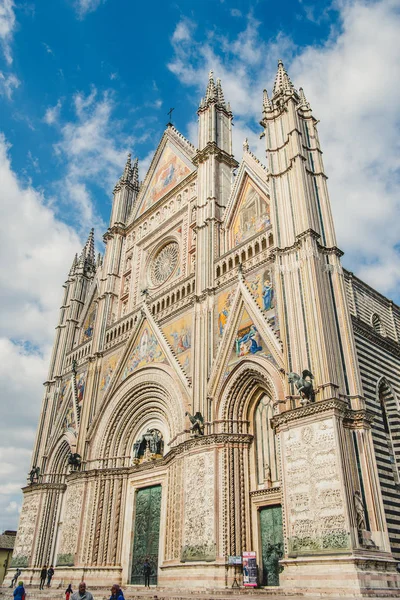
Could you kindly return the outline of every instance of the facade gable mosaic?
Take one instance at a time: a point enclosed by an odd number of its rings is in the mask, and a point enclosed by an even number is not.
[[[192,339],[192,316],[191,312],[184,315],[162,327],[162,331],[170,344],[177,359],[188,377],[190,377],[192,373],[191,355]]]
[[[145,212],[161,198],[170,191],[192,172],[194,168],[181,151],[168,141],[164,147],[156,165],[152,168],[154,170],[143,197],[137,216],[139,216]]]
[[[240,279],[235,294],[235,288],[229,288],[222,295],[221,301],[216,303],[215,320],[217,328],[217,335],[221,328],[223,333],[218,349],[209,383],[209,390],[211,394],[215,393],[217,388],[221,387],[228,376],[241,360],[255,356],[267,358],[276,369],[282,368],[283,364],[282,351],[280,344],[270,324],[266,322],[256,301],[247,288],[244,282]],[[271,294],[267,302],[271,302]],[[264,302],[262,296],[260,302]]]
[[[232,247],[239,245],[247,239],[267,228],[270,224],[270,204],[268,199],[250,179],[247,179],[244,186],[231,227],[231,239]]]
[[[160,363],[167,364],[168,362],[164,352],[161,347],[152,329],[146,320],[142,325],[136,339],[135,343],[131,349],[122,370],[119,381],[122,382],[136,370],[152,363]]]
[[[101,370],[99,389],[99,396],[103,397],[107,390],[111,382],[113,374],[116,368],[122,353],[122,349],[118,349],[117,351],[110,354],[104,357]]]

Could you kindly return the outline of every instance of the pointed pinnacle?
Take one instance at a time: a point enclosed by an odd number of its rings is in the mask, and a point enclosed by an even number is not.
[[[89,234],[88,239],[83,250],[85,254],[85,258],[92,264],[94,265],[95,263],[94,241],[94,228],[92,228]]]
[[[294,91],[294,87],[283,64],[282,60],[278,60],[278,68],[276,76],[273,91],[273,96],[281,92],[290,91]]]
[[[224,107],[225,107],[225,101],[220,78],[218,78],[216,82],[216,92],[217,100],[218,104]]]
[[[121,179],[129,181],[131,177],[131,169],[132,171],[131,162],[131,153],[128,153],[127,159],[125,167],[124,172]]]
[[[311,109],[310,104],[307,100],[305,96],[303,88],[299,88],[299,94],[300,98],[299,107],[304,109],[305,110],[309,110]]]
[[[71,275],[73,274],[77,265],[78,261],[78,256],[79,255],[75,254],[71,267],[69,273]]]
[[[131,175],[131,179],[132,183],[137,191],[139,188],[139,179],[138,162],[138,158],[136,158],[133,165]]]
[[[268,93],[266,89],[264,89],[263,92],[263,111],[262,109],[263,114],[267,112],[272,110],[272,105],[268,95]]]
[[[215,98],[215,85],[213,77],[213,72],[214,71],[210,70],[209,75],[209,79],[206,92],[205,101],[214,100]]]

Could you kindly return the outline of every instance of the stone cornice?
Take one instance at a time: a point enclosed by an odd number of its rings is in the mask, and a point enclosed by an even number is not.
[[[212,155],[215,156],[218,161],[223,162],[229,166],[233,168],[238,168],[239,164],[233,156],[228,154],[224,151],[219,148],[215,142],[208,142],[206,146],[202,150],[198,150],[192,162],[197,166],[206,160]]]
[[[334,411],[344,416],[349,412],[348,406],[345,401],[333,398],[326,400],[312,403],[302,407],[287,411],[275,416],[271,420],[271,425],[276,430],[283,425],[286,425],[292,422],[297,421],[306,417],[317,415],[322,413]]]
[[[385,350],[398,357],[400,357],[400,345],[392,339],[383,337],[374,330],[372,326],[362,321],[358,318],[353,315],[351,315],[354,333],[359,335],[376,345]]]
[[[35,491],[45,491],[52,490],[65,491],[66,487],[67,487],[65,483],[33,483],[33,484],[23,487],[22,490],[24,494],[31,493]]]

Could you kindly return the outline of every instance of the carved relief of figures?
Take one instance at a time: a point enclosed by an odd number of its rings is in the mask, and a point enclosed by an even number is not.
[[[127,256],[125,263],[125,271],[131,269],[132,258],[132,254],[131,254]]]
[[[361,496],[360,491],[356,490],[354,493],[354,504],[356,513],[357,527],[358,530],[365,530],[366,526],[365,511],[363,502]]]
[[[123,294],[127,294],[129,292],[131,277],[132,276],[128,275],[125,278],[123,288]]]

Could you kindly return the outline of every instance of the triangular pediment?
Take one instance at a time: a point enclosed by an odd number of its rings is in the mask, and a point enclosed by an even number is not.
[[[124,350],[121,349],[109,355],[104,361],[101,373],[100,390],[104,401],[112,395],[115,389],[135,373],[144,368],[159,365],[172,367],[185,388],[188,389],[189,383],[184,367],[172,350],[171,346],[146,306],[144,306],[139,319]]]
[[[212,396],[216,389],[221,386],[223,382],[240,361],[254,356],[261,357],[269,361],[277,370],[284,367],[281,345],[273,329],[266,321],[259,307],[246,286],[244,281],[240,279],[233,298],[231,296],[229,311],[223,330],[222,336],[214,362],[213,368],[209,382],[209,391]]]
[[[184,142],[178,138],[177,133],[168,129],[165,133],[155,154],[139,194],[137,201],[137,208],[135,212],[135,218],[139,217],[172,190],[195,170],[192,160],[194,156],[194,148],[183,138]]]

